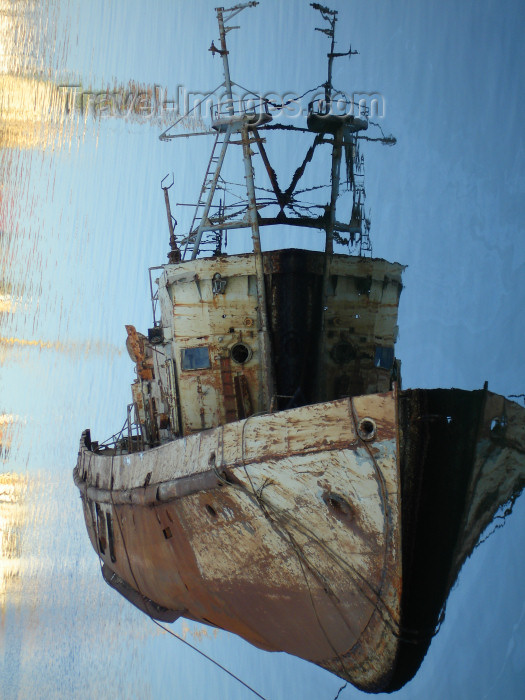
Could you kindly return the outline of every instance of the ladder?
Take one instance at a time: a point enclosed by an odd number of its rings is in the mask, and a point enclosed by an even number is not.
[[[190,228],[187,238],[184,253],[184,258],[189,244],[192,243],[192,253],[191,258],[195,259],[197,256],[203,232],[205,227],[209,226],[209,213],[217,185],[229,141],[232,131],[230,124],[225,131],[218,131],[212,150]]]

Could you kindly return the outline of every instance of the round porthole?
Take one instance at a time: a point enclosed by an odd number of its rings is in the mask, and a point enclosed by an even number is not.
[[[243,343],[236,343],[231,349],[231,356],[234,362],[239,364],[243,364],[247,362],[252,356],[252,350],[248,346]]]
[[[344,342],[339,342],[333,346],[330,352],[330,356],[335,363],[340,365],[349,363],[355,358],[356,354],[354,349],[350,343]]]
[[[376,430],[377,430],[375,422],[373,419],[367,417],[359,421],[358,427],[358,431],[359,435],[362,439],[366,441],[370,441],[374,439],[376,435]]]

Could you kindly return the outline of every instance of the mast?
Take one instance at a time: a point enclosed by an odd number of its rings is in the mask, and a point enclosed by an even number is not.
[[[190,231],[186,239],[185,253],[191,243],[191,259],[195,260],[199,254],[203,233],[218,228],[210,218],[210,211],[219,180],[222,167],[233,134],[240,134],[240,140],[234,143],[242,146],[247,203],[245,214],[239,225],[250,228],[255,262],[255,270],[257,297],[257,320],[258,342],[260,352],[259,403],[266,410],[270,410],[274,389],[274,378],[264,272],[264,264],[260,237],[259,218],[255,191],[251,144],[261,141],[256,132],[252,139],[253,130],[259,121],[249,114],[241,104],[236,112],[233,96],[233,84],[231,79],[226,36],[228,32],[236,27],[226,25],[230,20],[245,8],[257,6],[258,2],[252,1],[226,9],[222,7],[216,9],[219,29],[220,49],[212,43],[210,49],[213,55],[219,53],[222,59],[224,79],[223,85],[226,93],[226,109],[224,114],[219,101],[216,117],[212,125],[216,132],[216,138],[206,173]],[[226,229],[232,226],[223,222],[219,225]],[[219,219],[224,218],[224,212],[219,211]],[[215,154],[220,145],[219,155]],[[198,227],[193,228],[198,219]],[[266,122],[271,119],[267,114]]]
[[[333,62],[335,58],[357,54],[351,49],[341,53],[335,51],[335,27],[338,13],[316,3],[311,4],[329,24],[328,28],[315,28],[330,37],[330,50],[328,54],[328,73],[324,88],[324,100],[315,105],[313,101],[308,106],[307,128],[269,124],[272,120],[268,107],[281,107],[253,92],[248,94],[253,96],[259,104],[258,108],[249,109],[243,99],[236,105],[233,94],[235,83],[231,78],[226,33],[239,27],[227,26],[231,19],[245,8],[256,6],[258,2],[249,2],[226,9],[221,7],[216,9],[219,28],[219,48],[212,42],[209,52],[221,55],[224,80],[217,89],[205,95],[206,100],[220,88],[224,88],[226,99],[219,100],[210,130],[193,134],[170,134],[170,130],[179,123],[182,117],[160,136],[161,140],[198,135],[215,135],[215,141],[188,234],[179,241],[182,259],[196,259],[203,251],[203,245],[210,245],[210,236],[219,237],[229,229],[254,229],[253,217],[250,211],[250,193],[244,185],[246,199],[237,198],[240,207],[236,214],[227,213],[223,200],[217,211],[213,201],[217,189],[226,189],[220,175],[229,145],[243,145],[242,137],[232,142],[233,135],[242,133],[245,126],[254,137],[251,142],[255,143],[267,171],[279,210],[276,216],[260,216],[261,203],[255,202],[258,227],[282,224],[325,231],[327,252],[333,251],[333,242],[354,244],[363,240],[363,213],[364,189],[353,187],[360,163],[357,159],[357,132],[368,128],[368,120],[352,114],[337,115],[333,113],[332,100],[333,87],[332,82]],[[278,184],[276,174],[269,161],[260,132],[267,129],[284,129],[317,134],[287,188],[282,190]],[[324,143],[332,146],[332,182],[330,202],[323,206],[315,205],[323,212],[315,216],[304,206],[302,212],[297,211],[298,185],[317,147]],[[340,169],[344,152],[350,189],[354,192],[351,219],[347,222],[337,220],[336,203],[339,195]],[[243,158],[251,161],[254,152],[243,150]],[[363,250],[370,251],[369,247],[361,246]]]
[[[244,126],[242,130],[242,145],[246,184],[248,195],[248,215],[250,219],[253,249],[255,257],[257,298],[258,302],[257,309],[259,344],[261,355],[261,380],[259,386],[260,403],[270,411],[274,390],[274,378],[268,318],[268,312],[264,272],[264,264],[261,245],[256,200],[250,144],[251,142],[248,127]]]
[[[309,371],[316,401],[323,401],[327,395],[327,355],[333,342],[327,342],[326,320],[332,300],[329,296],[334,245],[346,245],[360,256],[371,253],[368,234],[369,223],[364,214],[363,159],[359,156],[358,133],[368,128],[368,120],[346,109],[341,114],[339,102],[333,103],[334,88],[332,82],[334,58],[357,54],[350,48],[343,52],[336,52],[335,31],[338,12],[316,3],[310,3],[328,25],[315,28],[329,38],[327,78],[322,86],[324,99],[312,100],[308,106],[306,129],[292,125],[270,124],[269,107],[281,107],[254,92],[248,92],[251,106],[242,99],[234,100],[234,88],[247,92],[231,79],[227,35],[230,30],[239,28],[231,25],[231,20],[245,8],[256,6],[258,2],[248,2],[228,8],[216,8],[219,33],[218,46],[212,41],[210,48],[212,55],[219,54],[222,61],[223,81],[220,86],[224,91],[215,108],[210,129],[196,135],[214,135],[214,142],[191,224],[185,235],[176,237],[171,226],[172,220],[165,187],[165,195],[170,231],[171,263],[180,251],[181,262],[221,255],[223,235],[233,229],[248,229],[251,235],[257,298],[256,316],[259,356],[258,406],[271,411],[275,394],[282,394],[276,382],[270,321],[260,232],[262,226],[296,226],[305,232],[316,229],[324,238],[324,252],[318,296],[317,328],[320,332],[313,343],[317,346]],[[281,188],[265,147],[264,130],[283,129],[312,134],[314,138],[288,186]],[[309,201],[300,194],[317,188],[297,189],[318,145],[327,144],[331,150],[330,193],[328,201]],[[229,183],[221,175],[229,145],[242,147],[244,182]],[[343,157],[346,165],[346,182],[352,198],[350,212],[346,206],[345,219],[338,219],[337,205],[342,179],[341,169]],[[257,150],[269,177],[271,189],[261,188],[261,192],[269,192],[271,196],[260,194],[255,186],[253,160]],[[217,189],[227,191],[233,186],[233,204],[226,203],[223,195],[218,208],[214,202]],[[164,140],[192,134],[169,134],[171,127],[159,137]],[[214,95],[214,91],[207,94],[204,99]]]
[[[338,53],[335,52],[335,27],[337,20],[338,11],[331,10],[327,7],[323,6],[318,3],[311,3],[311,7],[319,11],[325,21],[329,22],[329,28],[321,28],[315,27],[316,31],[323,33],[329,37],[331,41],[330,51],[327,55],[328,59],[328,71],[327,80],[324,85],[325,89],[326,114],[330,111],[331,96],[333,88],[332,81],[333,62],[334,58],[353,55],[359,53],[349,48],[348,52]]]
[[[228,98],[228,111],[231,116],[234,116],[234,111],[231,80],[229,68],[228,53],[226,45],[226,31],[223,14],[225,9],[221,7],[216,9],[219,27],[219,31],[221,48],[220,50],[215,49],[212,53],[219,52],[222,58],[224,77],[224,84]],[[234,13],[231,12],[228,19],[239,12],[247,6],[252,6],[258,4],[255,2],[247,3],[241,6],[237,6],[231,9],[238,11]]]
[[[325,91],[325,102],[316,115],[313,111],[313,104],[310,105],[309,126],[319,132],[332,134],[331,181],[331,194],[327,212],[324,265],[323,270],[321,324],[319,339],[317,370],[317,393],[319,400],[324,400],[326,391],[325,373],[326,313],[329,309],[328,298],[328,290],[333,252],[337,200],[339,196],[340,174],[343,144],[346,139],[353,143],[356,138],[355,134],[359,129],[366,128],[367,124],[355,123],[353,116],[351,121],[344,116],[333,115],[332,106],[332,82],[333,62],[336,57],[349,56],[358,53],[350,48],[347,52],[335,53],[335,29],[338,12],[316,3],[311,3],[312,7],[320,12],[324,20],[328,22],[328,28],[315,28],[330,38],[330,50],[327,55],[328,63],[327,80],[324,85]],[[356,231],[350,230],[351,235],[361,231],[361,220],[354,221],[352,216],[349,226],[356,225]],[[347,162],[353,173],[354,165],[353,149],[347,156]],[[352,212],[355,208],[355,191]]]
[[[217,18],[219,28],[220,48],[216,47],[213,41],[209,49],[212,55],[219,54],[222,59],[224,79],[222,85],[225,89],[227,97],[226,116],[221,109],[222,105],[219,101],[216,117],[212,125],[216,132],[216,138],[204,180],[189,234],[185,242],[184,255],[192,242],[191,260],[195,259],[198,255],[203,233],[214,228],[211,224],[209,214],[232,133],[240,133],[247,120],[241,104],[239,111],[236,116],[235,110],[227,47],[226,36],[228,32],[239,27],[226,26],[229,21],[244,9],[255,6],[259,3],[254,0],[226,9],[222,7],[216,8]],[[252,226],[251,219],[246,217],[246,226]],[[220,148],[218,155],[214,155],[219,144]],[[198,219],[199,221],[197,228],[193,228]]]

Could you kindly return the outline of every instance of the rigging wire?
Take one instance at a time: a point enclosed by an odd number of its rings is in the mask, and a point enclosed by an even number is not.
[[[273,505],[263,499],[263,489],[271,482],[267,478],[260,489],[256,491],[252,480],[247,468],[246,463],[244,450],[245,440],[245,428],[250,417],[247,418],[243,425],[241,433],[241,459],[244,471],[252,489],[252,493],[255,498],[256,503],[270,522],[281,538],[283,538],[283,530],[285,536],[297,556],[301,571],[307,587],[313,611],[319,626],[329,646],[337,658],[341,666],[342,673],[346,675],[344,662],[337,650],[332,643],[320,619],[313,597],[310,585],[303,566],[303,562],[309,569],[315,578],[319,578],[315,574],[302,549],[296,542],[289,529],[281,524],[282,530],[274,526],[277,524],[275,519],[271,517],[269,510],[277,510]],[[321,576],[324,590],[328,585]],[[338,611],[345,623],[347,623],[340,611]],[[218,475],[218,471],[215,465],[214,470]],[[243,489],[248,493],[248,489]]]
[[[251,490],[241,483],[234,483],[230,480],[226,479],[216,466],[212,468],[218,478],[224,485],[242,492],[255,502],[280,536],[289,541],[297,556],[301,558],[311,572],[320,582],[323,588],[328,595],[336,599],[337,597],[322,574],[317,570],[300,545],[295,548],[290,540],[293,536],[288,528],[292,526],[306,538],[316,543],[335,564],[347,575],[353,575],[352,580],[360,592],[375,608],[393,635],[397,638],[407,643],[417,643],[419,639],[427,639],[436,635],[444,619],[445,611],[443,607],[436,625],[431,629],[412,629],[405,627],[397,620],[379,591],[375,590],[371,584],[352,564],[330,548],[328,544],[319,538],[316,533],[295,518],[288,512],[280,509],[263,497],[262,490],[269,484],[267,479],[262,488],[257,489],[246,467],[244,453],[244,431],[249,418],[243,425],[241,437],[241,459],[245,473],[250,484]],[[376,469],[380,470],[373,456],[367,449]],[[339,609],[342,620],[347,624],[344,616]],[[333,600],[334,605],[339,608],[338,604]]]
[[[395,636],[399,636],[400,626],[381,595],[353,565],[335,552],[309,528],[299,521],[288,512],[278,508],[262,496],[262,489],[257,490],[247,470],[244,458],[244,423],[241,438],[243,467],[251,487],[251,491],[246,486],[228,481],[214,466],[214,471],[219,480],[229,487],[240,490],[256,503],[263,512],[266,518],[272,522],[280,536],[289,539],[294,539],[287,526],[291,525],[306,538],[317,543],[329,558],[348,575],[352,573],[357,579],[352,580],[361,593],[378,611],[384,621]],[[327,594],[337,600],[336,594],[331,589],[325,578],[310,561],[302,548],[298,545],[294,550],[302,559],[312,573],[321,583],[323,588]],[[370,596],[360,585],[359,581],[372,592]],[[387,620],[379,604],[383,606],[391,621]],[[343,615],[339,612],[344,622],[348,625]],[[279,530],[279,525],[286,534]],[[263,488],[268,484],[264,483]],[[349,625],[349,630],[353,631]]]
[[[200,100],[195,104],[193,108],[186,113],[184,113],[171,125],[159,136],[159,140],[168,140],[173,137],[168,134],[168,132],[189,116],[194,110],[201,106],[202,103],[212,95],[216,93],[218,89],[222,87],[225,83],[222,83],[208,93]]]
[[[336,695],[335,695],[333,700],[338,700],[342,691],[347,687],[348,683],[347,681],[345,684],[340,687]]]
[[[493,517],[492,522],[496,520],[500,520],[503,522],[496,523],[492,529],[481,539],[474,545],[474,549],[476,549],[490,538],[495,532],[506,524],[507,519],[512,513],[516,500],[521,494],[522,488],[518,488],[509,498],[505,503],[501,505],[496,513]],[[497,513],[500,512],[503,511],[501,515]]]
[[[234,679],[240,683],[262,700],[267,700],[263,696],[237,676],[232,672],[208,655],[207,654],[190,643],[182,637],[171,630],[150,616],[150,618],[154,624],[169,634],[185,644],[211,662]]]
[[[326,630],[322,623],[315,604],[308,578],[304,569],[302,560],[304,555],[302,551],[293,538],[290,532],[285,530],[294,551],[296,552],[303,577],[307,586],[311,605],[315,615],[318,624],[328,644],[337,658],[340,664],[342,673],[346,676],[346,670],[344,665],[344,661],[332,643]],[[344,620],[343,616],[341,615],[342,619]]]
[[[268,99],[244,87],[238,83],[232,81],[232,85],[234,85],[242,90],[247,94],[252,95],[258,99],[262,103],[267,104],[277,109],[282,109],[288,105],[301,99],[310,93],[323,87],[324,87],[324,83],[317,86],[308,90],[299,96],[295,96],[279,105],[271,100]]]

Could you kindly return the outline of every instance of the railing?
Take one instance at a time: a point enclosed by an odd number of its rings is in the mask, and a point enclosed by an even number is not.
[[[145,443],[141,425],[139,420],[138,409],[135,402],[127,405],[127,414],[126,419],[120,431],[116,433],[97,446],[95,451],[104,453],[111,452],[114,454],[123,454],[136,452],[144,450]]]
[[[330,115],[339,116],[346,116],[346,114],[341,114],[340,102],[336,100],[317,99],[308,103],[308,114],[314,114],[320,116],[326,116]],[[357,116],[364,119],[368,119],[370,110],[368,105],[362,106],[360,104]],[[353,115],[353,108],[352,111],[348,112],[348,115]],[[346,101],[345,104],[349,104]]]
[[[160,321],[156,321],[156,315],[157,307],[159,299],[158,294],[158,284],[155,292],[153,287],[152,270],[163,270],[164,266],[156,266],[150,267],[148,271],[149,273],[150,294],[152,306],[153,323],[153,327],[160,325]]]

